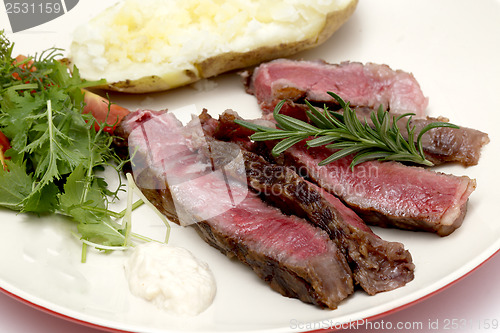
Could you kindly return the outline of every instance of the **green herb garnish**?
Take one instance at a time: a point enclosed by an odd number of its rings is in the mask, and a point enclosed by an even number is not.
[[[344,101],[341,97],[332,92],[328,92],[339,104],[343,108],[343,113],[331,112],[326,106],[323,113],[306,101],[309,108],[306,112],[311,122],[310,123],[279,113],[286,100],[281,101],[272,112],[277,125],[277,129],[254,124],[243,120],[235,120],[236,123],[256,132],[249,137],[255,141],[281,140],[272,148],[272,153],[275,157],[296,144],[305,140],[308,147],[314,147],[323,146],[335,150],[330,156],[319,163],[319,165],[324,165],[349,155],[354,155],[351,164],[351,168],[360,163],[371,160],[408,162],[430,166],[434,165],[424,155],[422,144],[422,135],[433,128],[442,127],[459,128],[456,125],[444,122],[434,122],[427,125],[419,132],[415,142],[415,127],[409,128],[413,112],[391,117],[390,113],[380,108],[369,115],[373,126],[359,120],[354,110],[349,107],[349,103]],[[406,127],[408,134],[408,139],[404,138],[397,124],[398,120],[409,116]]]
[[[116,199],[123,186],[120,175],[124,161],[117,156],[112,148],[113,136],[102,130],[109,124],[100,124],[100,130],[94,130],[95,118],[90,114],[83,114],[84,98],[82,89],[102,82],[90,82],[80,79],[77,67],[71,72],[55,58],[59,56],[58,49],[50,49],[36,56],[16,60],[12,55],[13,46],[0,30],[0,129],[10,140],[11,149],[5,152],[5,168],[0,167],[0,206],[20,212],[41,215],[56,213],[68,216],[77,223],[78,232],[84,244],[91,244],[102,250],[117,247],[128,247],[131,233],[129,223],[119,223],[115,220],[124,215],[108,210],[108,204]],[[116,189],[110,190],[104,178],[98,174],[106,168],[116,170],[119,182]]]

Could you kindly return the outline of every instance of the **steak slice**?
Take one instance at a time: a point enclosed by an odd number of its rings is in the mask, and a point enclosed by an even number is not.
[[[424,134],[421,142],[426,158],[436,165],[452,162],[460,163],[464,166],[472,166],[478,164],[483,146],[490,142],[488,134],[475,129],[460,126],[460,128],[441,127],[432,129]],[[416,118],[411,120],[410,125],[415,127],[415,133],[419,133],[425,126],[432,122],[439,121],[449,121],[445,118],[435,118],[427,117],[425,118]],[[400,122],[397,124],[406,140],[408,137],[408,132],[404,124]]]
[[[468,198],[475,188],[476,181],[465,176],[460,177],[442,173],[419,167],[407,166],[397,162],[388,162],[368,161],[351,169],[352,156],[348,156],[323,166],[317,164],[333,152],[325,147],[307,148],[303,145],[298,144],[288,149],[284,154],[286,161],[306,172],[309,177],[320,186],[338,197],[361,216],[363,220],[371,224],[384,227],[390,226],[404,229],[434,232],[441,236],[448,235],[461,225],[466,213]]]
[[[302,301],[333,309],[344,299],[353,292],[352,274],[343,254],[325,232],[299,217],[285,215],[278,209],[267,204],[248,188],[246,181],[227,177],[223,167],[217,169],[205,156],[192,148],[197,135],[190,136],[193,126],[184,128],[172,114],[138,111],[124,118],[116,133],[128,142],[131,154],[135,181],[147,198],[162,212],[177,223],[195,228],[203,239],[229,257],[234,257],[251,267],[255,273],[275,290],[285,296],[298,298]]]
[[[423,94],[418,83],[412,74],[399,70],[392,70],[389,66],[371,63],[363,64],[356,62],[344,62],[340,64],[330,64],[323,61],[298,61],[283,59],[277,59],[260,65],[251,74],[245,71],[242,75],[245,80],[247,92],[255,95],[262,109],[271,111],[266,105],[274,104],[275,100],[287,99],[293,101],[299,101],[306,99],[312,103],[327,104],[335,108],[336,102],[326,91],[332,91],[356,107],[361,106],[377,108],[381,105],[387,110],[403,113],[412,112],[419,116],[424,116],[429,101]]]
[[[262,157],[245,149],[240,150],[237,144],[214,140],[209,142],[210,146],[210,155],[216,165],[229,165],[226,160],[229,152],[233,151],[240,152],[245,164],[245,168],[233,169],[233,173],[247,178],[249,185],[268,201],[272,203],[286,213],[302,217],[326,231],[339,248],[343,249],[351,268],[356,282],[370,295],[400,287],[412,280],[414,276],[414,267],[411,256],[401,243],[384,241],[374,234],[368,226],[350,209],[334,196],[302,178],[290,167],[273,164],[268,162]],[[207,113],[202,113],[201,117],[205,133],[209,136],[214,137],[223,136],[227,138],[228,133],[216,133],[223,130],[223,126],[217,126]],[[234,113],[225,112],[219,117],[224,124],[224,119],[234,119]],[[242,143],[243,138],[236,137],[235,142],[244,147],[248,146]]]
[[[422,145],[426,158],[436,165],[439,165],[452,162],[461,164],[465,166],[477,165],[481,154],[481,148],[489,142],[489,138],[487,134],[478,130],[461,126],[460,128],[441,127],[433,129],[425,133],[422,137]],[[309,122],[306,112],[308,108],[305,104],[286,102],[280,110],[280,114],[285,114],[304,121]],[[441,121],[448,122],[448,119],[441,117],[437,118],[429,117],[423,118],[412,118],[410,121],[410,128],[415,127],[415,133],[419,133],[425,126],[432,122]],[[359,119],[363,122],[366,120],[369,125],[373,125],[369,114],[374,110],[372,108],[356,108],[356,113]],[[407,122],[409,118],[402,118],[397,124],[403,136],[408,140]],[[272,114],[268,114],[263,118],[273,120]],[[321,112],[324,109],[318,108]]]

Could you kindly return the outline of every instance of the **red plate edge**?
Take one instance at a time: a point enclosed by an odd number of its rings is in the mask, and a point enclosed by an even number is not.
[[[320,329],[311,331],[304,331],[310,333],[316,333],[323,332],[321,333],[331,332],[335,332],[340,330],[349,328],[352,323],[365,323],[368,321],[373,321],[380,318],[407,308],[429,298],[460,281],[468,276],[475,271],[492,258],[500,252],[500,248],[491,255],[471,270],[470,271],[440,288],[428,294],[410,302],[402,305],[393,309],[387,311],[373,316],[349,322],[339,325],[340,327],[328,330],[324,329]]]
[[[96,324],[75,318],[58,312],[37,304],[30,301],[19,296],[0,287],[0,291],[16,300],[37,310],[44,312],[60,319],[66,320],[71,322],[92,328],[115,333],[135,333],[130,331],[125,331]]]
[[[340,327],[329,330],[321,329],[305,332],[312,333],[318,333],[333,332],[338,331],[344,328],[348,328],[351,323],[356,322],[361,322],[372,321],[407,308],[436,294],[447,288],[468,276],[500,252],[500,249],[499,249],[471,270],[457,279],[434,291],[420,298],[395,308],[379,314],[359,320],[343,323]],[[115,333],[133,333],[133,331],[127,331],[109,327],[103,326],[82,320],[57,312],[32,302],[4,289],[0,287],[0,291],[9,296],[31,307],[57,317],[74,323],[93,328]]]

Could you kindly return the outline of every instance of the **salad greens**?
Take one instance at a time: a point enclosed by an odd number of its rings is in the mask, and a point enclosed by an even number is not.
[[[108,209],[109,203],[117,200],[118,193],[124,190],[120,175],[122,167],[126,161],[121,160],[112,149],[113,136],[101,129],[115,124],[100,124],[100,130],[94,130],[95,118],[90,114],[83,114],[84,96],[83,89],[103,82],[90,82],[80,79],[77,67],[71,72],[55,58],[60,56],[58,49],[50,49],[32,57],[12,57],[13,45],[0,30],[0,129],[10,141],[11,148],[4,153],[4,168],[0,167],[0,206],[23,213],[42,215],[56,213],[67,216],[77,223],[77,229],[84,244],[90,244],[100,249],[126,247],[130,234],[130,227],[116,222],[117,218],[123,217],[126,212],[116,213]],[[115,190],[110,190],[106,180],[98,174],[106,167],[115,169],[120,183]]]

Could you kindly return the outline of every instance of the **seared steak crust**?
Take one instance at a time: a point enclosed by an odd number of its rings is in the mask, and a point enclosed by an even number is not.
[[[292,169],[270,164],[251,153],[244,153],[245,157],[247,175],[250,186],[264,195],[267,200],[273,203],[289,214],[294,214],[306,218],[312,223],[325,230],[345,253],[354,275],[354,279],[367,293],[371,295],[403,286],[412,280],[414,267],[411,256],[401,243],[384,241],[370,231],[366,231],[354,225],[364,223],[354,214],[348,215],[339,210],[339,206],[344,206],[338,199],[298,176]],[[332,205],[332,201],[337,201],[336,205]],[[329,201],[325,198],[330,195]]]
[[[352,278],[346,273],[346,267],[338,266],[338,262],[344,262],[338,251],[328,254],[312,257],[306,265],[287,265],[275,258],[264,255],[261,251],[257,251],[244,242],[232,236],[217,231],[209,221],[203,221],[193,225],[201,237],[209,244],[230,258],[235,258],[249,266],[263,280],[269,284],[272,289],[287,297],[297,298],[306,303],[314,304],[318,306],[333,309],[346,297],[353,292]],[[327,299],[324,295],[330,295]]]

